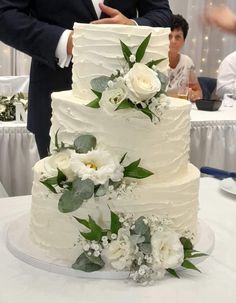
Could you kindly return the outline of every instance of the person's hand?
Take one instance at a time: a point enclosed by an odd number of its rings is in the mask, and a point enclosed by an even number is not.
[[[73,44],[72,37],[73,33],[72,30],[68,38],[67,43],[67,53],[68,55],[72,55],[72,53]]]
[[[236,33],[236,15],[226,6],[222,5],[220,6],[216,6],[208,7],[205,13],[204,19],[205,19],[206,24],[217,27],[220,29],[230,33]]]
[[[121,12],[108,6],[103,4],[104,3],[99,3],[99,6],[102,12],[109,16],[108,18],[105,18],[97,20],[90,22],[93,24],[116,24],[131,25],[135,25],[136,23],[132,20],[123,15]]]
[[[202,97],[199,92],[199,91],[194,90],[191,88],[189,88],[188,93],[188,100],[192,101],[190,102],[195,102],[197,100],[202,98]]]

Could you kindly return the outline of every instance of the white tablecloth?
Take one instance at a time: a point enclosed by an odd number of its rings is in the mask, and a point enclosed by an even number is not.
[[[214,230],[216,239],[215,248],[211,256],[197,266],[203,272],[181,271],[182,279],[176,279],[169,276],[152,287],[138,287],[124,281],[97,280],[81,279],[47,272],[30,266],[17,259],[9,253],[5,245],[5,234],[7,224],[18,216],[28,211],[30,206],[30,196],[0,199],[0,303],[49,303],[53,302],[60,303],[102,303],[106,302],[119,303],[123,302],[148,303],[164,302],[169,303],[220,303],[224,302],[231,303],[235,302],[236,294],[236,216],[236,197],[222,192],[219,188],[219,180],[204,177],[201,181],[200,196],[200,217]]]
[[[236,101],[234,107],[221,107],[218,111],[214,112],[200,111],[194,108],[191,112],[191,134],[190,157],[190,161],[199,168],[202,166],[210,166],[231,171],[236,171]]]
[[[30,194],[32,185],[32,167],[36,162],[39,158],[37,149],[34,137],[31,133],[27,131],[25,123],[19,124],[14,123],[16,122],[0,122],[0,181],[4,187],[7,192],[9,196],[14,196]]]
[[[28,74],[24,76],[0,76],[0,95],[7,96],[8,96],[21,92],[27,94],[28,94],[29,78]]]

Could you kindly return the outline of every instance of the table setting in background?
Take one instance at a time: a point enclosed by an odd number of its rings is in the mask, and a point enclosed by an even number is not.
[[[30,194],[32,185],[32,167],[39,158],[34,136],[34,135],[27,130],[26,125],[27,96],[29,80],[29,76],[7,76],[5,77],[0,77],[0,146],[0,182],[9,196],[14,196]]]
[[[209,166],[230,171],[236,171],[236,146],[235,142],[236,134],[236,101],[234,100],[229,106],[225,106],[224,101],[217,111],[208,111],[198,110],[195,104],[192,105],[191,116],[191,133],[190,156],[190,162],[199,168],[203,166]]]

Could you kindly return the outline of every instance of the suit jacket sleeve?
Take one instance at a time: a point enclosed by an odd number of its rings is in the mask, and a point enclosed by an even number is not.
[[[137,2],[138,4],[138,13],[139,17],[134,19],[138,24],[139,25],[157,27],[170,27],[171,23],[171,18],[172,14],[170,9],[168,0],[141,0]]]
[[[65,29],[59,26],[53,25],[39,20],[30,14],[30,0],[0,0],[0,40],[5,43],[29,55],[54,68],[56,65],[55,51],[60,37]]]

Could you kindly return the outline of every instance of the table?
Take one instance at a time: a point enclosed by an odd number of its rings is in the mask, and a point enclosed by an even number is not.
[[[191,132],[190,155],[190,161],[199,168],[203,166],[210,166],[231,171],[236,171],[236,100],[233,107],[227,107],[221,106],[220,110],[215,112],[199,111],[194,106],[191,112]]]
[[[31,192],[33,174],[32,173],[32,167],[36,162],[39,158],[37,149],[35,141],[33,134],[28,131],[25,123],[5,122],[0,122],[0,181],[4,187],[7,192],[9,196],[16,196],[30,194]]]
[[[48,272],[40,270],[22,262],[9,253],[4,243],[7,224],[18,216],[29,211],[30,203],[30,196],[0,199],[0,255],[1,259],[0,266],[0,303],[43,303],[49,303],[53,302],[62,303],[99,303],[106,302],[118,303],[122,302],[149,303],[163,302],[168,303],[201,303],[212,302],[216,303],[229,302],[235,302],[236,292],[236,263],[235,259],[236,253],[236,196],[222,192],[219,188],[218,180],[211,178],[202,178],[200,189],[200,211],[199,216],[214,230],[216,239],[215,248],[211,256],[197,266],[203,273],[188,271],[181,272],[182,279],[168,277],[151,287],[138,287],[130,283],[123,281],[80,279]]]

